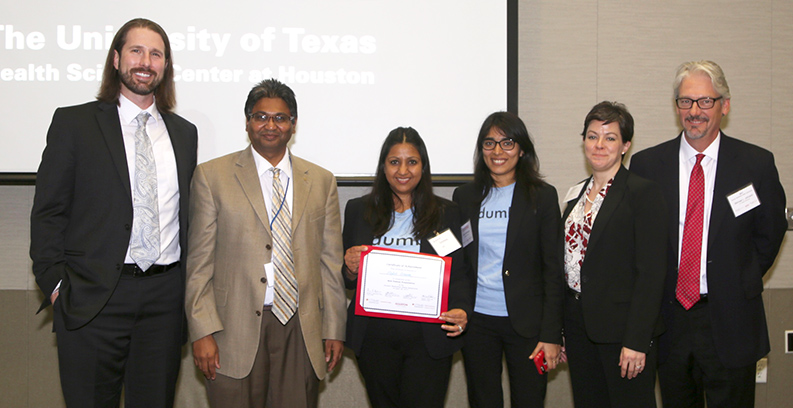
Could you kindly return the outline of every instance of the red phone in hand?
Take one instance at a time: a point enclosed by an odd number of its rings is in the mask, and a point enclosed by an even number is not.
[[[534,358],[533,360],[539,374],[543,375],[548,371],[548,367],[547,363],[544,358],[544,352],[542,349]]]

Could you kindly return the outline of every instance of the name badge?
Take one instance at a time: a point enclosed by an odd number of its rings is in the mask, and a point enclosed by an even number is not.
[[[735,216],[735,218],[749,211],[754,208],[758,207],[761,203],[751,182],[749,184],[728,195],[727,198]]]
[[[585,180],[580,183],[569,188],[569,189],[566,194],[564,199],[563,202],[567,202],[574,199],[578,198],[579,195],[581,191],[584,187],[587,181],[588,180]]]
[[[461,226],[462,244],[465,248],[466,247],[471,243],[473,242],[473,236],[471,224],[470,220]]]
[[[267,282],[267,287],[265,293],[264,305],[273,305],[274,289],[274,267],[272,262],[265,264],[264,265],[264,269],[265,275]]]
[[[440,233],[433,237],[428,240],[437,254],[440,256],[445,256],[462,247],[460,243],[448,227],[446,230]]]

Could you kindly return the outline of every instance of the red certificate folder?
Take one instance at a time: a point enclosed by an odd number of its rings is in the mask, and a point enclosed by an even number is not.
[[[452,258],[429,254],[412,252],[372,246],[368,246],[367,250],[362,252],[359,265],[355,309],[355,315],[434,323],[445,323],[438,317],[448,309],[448,296],[449,280]],[[367,270],[370,265],[368,257],[375,250],[374,256],[381,257],[377,260],[392,259],[398,263],[402,257],[407,257],[407,261],[416,260],[428,264],[439,264],[437,269],[431,268],[430,272],[421,276],[416,279],[395,274],[386,276],[378,276],[374,279],[368,279],[367,274],[373,275],[383,271]],[[421,285],[421,290],[430,291],[440,297],[440,301],[428,307],[419,301],[411,290],[411,286]],[[381,295],[377,299],[373,294]],[[433,270],[437,270],[437,274],[433,274]]]

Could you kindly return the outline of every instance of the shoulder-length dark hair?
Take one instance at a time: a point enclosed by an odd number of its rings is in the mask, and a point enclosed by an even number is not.
[[[428,236],[440,226],[443,213],[440,202],[433,193],[430,163],[426,147],[418,132],[410,127],[398,127],[390,132],[383,143],[380,154],[375,178],[371,192],[366,198],[365,203],[364,220],[372,226],[375,237],[379,237],[386,233],[393,224],[394,200],[397,196],[392,189],[385,175],[385,163],[392,146],[403,143],[408,143],[415,147],[419,154],[422,166],[422,172],[421,179],[412,193],[412,208],[414,213],[413,224],[413,237],[419,238]]]
[[[121,27],[114,37],[105,62],[102,81],[97,97],[100,101],[112,104],[118,104],[121,87],[120,75],[114,65],[115,52],[121,55],[129,31],[134,28],[146,28],[160,35],[163,41],[165,48],[164,52],[166,61],[162,80],[154,92],[156,107],[162,113],[171,113],[176,104],[173,63],[170,44],[167,34],[160,25],[150,20],[142,18],[136,18],[128,22]]]
[[[526,187],[526,191],[530,198],[537,187],[543,184],[542,178],[539,172],[539,161],[533,144],[528,131],[523,121],[516,115],[509,112],[495,112],[488,116],[483,123],[478,135],[474,157],[474,182],[481,194],[480,199],[486,198],[495,184],[491,173],[484,160],[482,144],[492,129],[498,129],[505,137],[511,139],[518,144],[523,154],[518,160],[516,168],[516,182]]]

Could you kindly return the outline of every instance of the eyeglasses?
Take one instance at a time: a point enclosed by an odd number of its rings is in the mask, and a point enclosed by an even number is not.
[[[501,141],[497,141],[491,138],[487,138],[482,142],[482,146],[483,150],[494,150],[497,144],[502,150],[506,151],[510,151],[514,149],[516,145],[515,141],[511,139],[502,139]]]
[[[713,108],[716,101],[723,99],[723,97],[712,98],[710,97],[706,97],[697,99],[685,98],[676,98],[676,104],[679,109],[688,109],[692,108],[694,103],[696,103],[700,109],[706,110]]]
[[[256,124],[261,125],[267,124],[272,119],[277,126],[281,126],[285,125],[294,121],[294,117],[279,113],[277,114],[270,114],[263,112],[257,112],[249,115],[249,119],[253,120]]]

